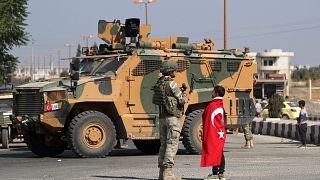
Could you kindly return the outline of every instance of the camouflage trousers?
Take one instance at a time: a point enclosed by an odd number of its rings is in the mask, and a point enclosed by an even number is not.
[[[253,139],[253,137],[251,129],[252,129],[251,123],[247,124],[242,125],[244,136],[246,141],[254,140]]]
[[[173,116],[169,116],[171,117],[160,118],[159,122],[160,130],[160,139],[161,145],[159,150],[158,165],[159,168],[162,167],[172,168],[174,164],[174,158],[177,152],[178,148],[180,133],[180,125],[179,118]]]

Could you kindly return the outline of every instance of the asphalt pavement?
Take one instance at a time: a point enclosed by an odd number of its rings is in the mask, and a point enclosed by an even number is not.
[[[0,149],[0,179],[7,180],[19,179],[40,180],[67,180],[71,179],[92,180],[113,180],[117,179],[124,180],[142,180],[157,179],[158,175],[157,160],[157,155],[145,155],[135,148],[131,142],[129,148],[124,150],[116,150],[112,151],[111,155],[105,158],[93,159],[86,159],[78,158],[70,151],[64,152],[61,156],[54,158],[39,158],[32,154],[22,143],[14,145],[15,147],[8,150]],[[240,148],[244,141],[243,134],[234,135],[228,134],[227,141],[225,146],[226,168],[225,174],[228,180],[259,180],[282,179],[280,180],[320,179],[320,146],[310,145],[305,149],[301,149],[297,148],[298,142],[287,139],[275,137],[258,135],[254,135],[255,148],[248,150]],[[181,145],[176,158],[176,164],[173,171],[187,180],[200,180],[210,173],[210,168],[200,168],[200,155],[191,155],[187,153]]]

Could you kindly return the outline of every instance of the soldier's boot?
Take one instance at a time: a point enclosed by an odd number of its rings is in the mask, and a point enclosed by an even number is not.
[[[172,168],[166,168],[164,169],[163,170],[163,180],[181,180],[181,177],[177,176],[175,176],[172,172]]]
[[[250,147],[253,148],[254,147],[253,142],[253,140],[250,140]]]
[[[250,141],[246,141],[246,144],[240,148],[246,149],[250,149],[251,148],[250,143]]]

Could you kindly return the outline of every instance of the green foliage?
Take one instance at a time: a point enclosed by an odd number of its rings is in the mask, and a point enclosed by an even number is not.
[[[68,71],[65,70],[60,73],[60,77],[68,77],[69,75]]]
[[[306,68],[296,70],[292,72],[292,77],[291,75],[292,80],[301,81],[310,79],[315,80],[319,80],[320,78],[320,66],[316,67],[312,67],[309,69],[304,69]]]
[[[15,65],[18,63],[18,58],[13,56],[13,55],[5,53],[2,53],[0,57],[0,83],[3,82],[7,83],[5,84],[10,84],[11,82],[12,77],[12,73],[15,71],[16,67]]]
[[[79,43],[78,45],[76,55],[76,57],[80,57],[81,55],[81,47]]]
[[[28,14],[27,9],[27,0],[1,0],[0,3],[0,67],[1,71],[0,76],[0,83],[5,81],[7,83],[11,78],[10,74],[14,71],[16,66],[18,62],[18,58],[8,53],[15,46],[27,45],[28,38],[28,34],[25,30],[25,26],[28,25],[24,23]]]
[[[277,94],[275,94],[269,99],[268,104],[269,102],[269,117],[274,118],[280,118],[281,116],[281,111],[283,107],[283,103],[284,101],[283,97]]]

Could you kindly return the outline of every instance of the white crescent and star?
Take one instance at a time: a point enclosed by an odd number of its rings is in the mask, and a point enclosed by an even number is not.
[[[224,139],[224,133],[220,128],[220,132],[216,132],[219,134],[219,139]]]
[[[222,117],[221,121],[224,122],[224,112],[223,108],[218,108],[214,110],[211,115],[211,120],[213,127],[217,128],[216,127],[214,123],[214,119],[216,115],[221,114],[222,116]],[[223,139],[224,137],[224,133],[220,128],[220,132],[216,132],[219,134],[219,139]]]

